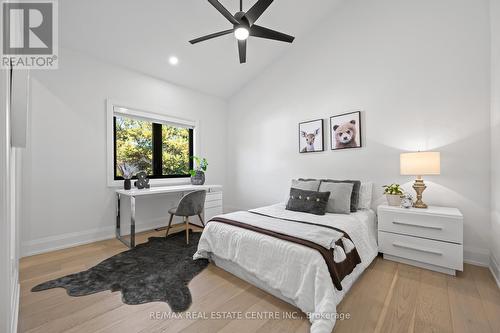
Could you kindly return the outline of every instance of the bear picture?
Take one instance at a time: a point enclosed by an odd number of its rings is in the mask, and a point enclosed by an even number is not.
[[[334,150],[356,148],[362,147],[361,136],[361,111],[357,111],[330,117],[331,150]]]
[[[299,124],[299,152],[302,153],[316,152],[323,151],[324,149],[323,123],[323,119],[319,119],[311,121],[304,122]]]

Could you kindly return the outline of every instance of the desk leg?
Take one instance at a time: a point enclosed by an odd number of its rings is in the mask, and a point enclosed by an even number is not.
[[[131,197],[131,212],[130,241],[125,240],[121,235],[121,196],[117,192],[116,197],[116,231],[115,229],[116,238],[129,248],[133,248],[135,245],[135,197]]]
[[[120,207],[120,203],[121,198],[119,193],[116,193],[116,225],[115,234],[117,239],[120,239],[121,234],[120,229]]]
[[[131,216],[130,235],[130,248],[134,248],[135,246],[135,228],[136,212],[135,197],[133,196],[132,195],[130,199],[131,209]]]

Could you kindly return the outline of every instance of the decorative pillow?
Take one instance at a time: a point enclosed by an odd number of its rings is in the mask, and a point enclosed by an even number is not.
[[[327,205],[330,194],[330,192],[323,192],[311,191],[303,190],[295,188],[290,188],[290,196],[286,208],[287,210],[310,213],[317,215],[325,215]]]
[[[353,189],[351,195],[350,208],[350,212],[356,212],[359,204],[359,194],[361,185],[361,181],[357,180],[338,180],[324,179],[320,181],[322,182],[341,183],[349,183],[353,184]]]
[[[293,179],[292,182],[291,187],[293,188],[310,191],[318,191],[320,184],[320,180],[312,179],[301,179],[297,180]]]
[[[348,214],[351,212],[351,195],[353,191],[353,183],[321,182],[320,191],[324,192],[326,191],[330,192],[330,195],[326,209],[327,213]]]
[[[358,209],[369,209],[371,208],[372,196],[373,186],[373,182],[363,182],[361,184],[359,198]]]

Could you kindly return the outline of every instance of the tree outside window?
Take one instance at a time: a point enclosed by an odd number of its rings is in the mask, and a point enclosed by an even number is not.
[[[137,172],[144,171],[148,174],[149,178],[165,178],[188,177],[192,164],[190,157],[193,153],[193,130],[188,128],[156,123],[150,121],[121,116],[114,116],[115,162],[115,180],[122,179],[121,171],[119,170],[118,165],[125,163],[135,168]]]

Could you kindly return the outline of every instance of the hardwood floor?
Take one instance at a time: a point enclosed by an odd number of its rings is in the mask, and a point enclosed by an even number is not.
[[[190,288],[194,301],[189,311],[191,318],[150,318],[158,312],[159,316],[170,311],[168,305],[159,302],[133,306],[122,304],[120,292],[104,292],[82,297],[69,297],[63,289],[55,289],[36,293],[29,292],[33,286],[44,281],[89,268],[108,257],[127,249],[117,240],[108,240],[91,244],[21,259],[20,267],[21,293],[20,305],[19,332],[117,332],[121,333],[178,332],[309,332],[309,323],[305,318],[276,320],[269,318],[257,318],[204,320],[202,316],[212,313],[241,312],[253,317],[263,313],[286,312],[301,314],[298,309],[211,265],[191,281]],[[350,315],[350,319],[338,320],[333,332],[500,332],[500,291],[487,268],[465,265],[465,271],[453,277],[377,258],[355,284],[340,305],[338,311]],[[138,234],[137,242],[143,242],[150,236],[161,235],[154,232]]]

